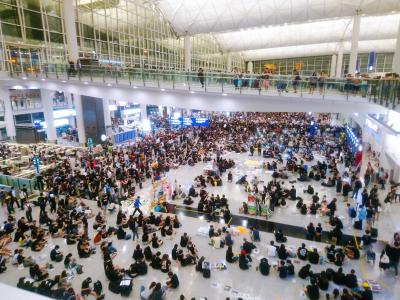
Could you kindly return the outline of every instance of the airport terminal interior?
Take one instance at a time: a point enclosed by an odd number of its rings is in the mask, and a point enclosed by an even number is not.
[[[1,299],[44,300],[48,298],[65,300],[108,299],[153,300],[400,300],[399,276],[400,245],[400,0],[0,0],[0,285]]]

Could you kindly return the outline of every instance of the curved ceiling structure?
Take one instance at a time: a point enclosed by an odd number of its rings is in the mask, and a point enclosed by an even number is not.
[[[337,51],[338,43],[343,40],[345,51],[348,51],[352,32],[352,20],[356,10],[360,10],[361,18],[359,52],[375,51],[386,52],[393,52],[395,45],[393,41],[397,35],[400,19],[400,0],[394,0],[227,0],[147,0],[155,3],[179,35],[190,35],[202,33],[210,33],[214,35],[223,51],[240,52],[246,60],[279,58],[331,54]]]
[[[354,13],[356,9],[361,9],[363,14],[370,15],[388,14],[394,11],[400,11],[400,1],[396,0],[244,0],[160,0],[155,1],[165,16],[171,23],[178,34],[183,35],[187,34],[212,33],[235,31],[239,28],[243,29],[262,26],[277,25],[295,23],[302,23],[319,20],[336,18],[351,17]]]
[[[279,26],[261,27],[237,31],[228,33],[216,34],[217,41],[228,51],[242,51],[268,48],[292,46],[338,42],[342,40],[347,41],[351,41],[352,26],[352,22],[351,18],[337,19]],[[396,37],[398,27],[394,25],[400,22],[400,14],[393,14],[386,16],[367,16],[361,18],[360,33],[360,41],[392,39]]]

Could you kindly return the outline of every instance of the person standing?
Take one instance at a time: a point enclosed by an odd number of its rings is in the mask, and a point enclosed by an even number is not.
[[[16,203],[17,207],[20,208],[20,204],[18,203],[17,194],[16,190],[15,190],[14,186],[12,186],[11,191],[11,202],[12,207],[14,207],[14,203]]]
[[[313,94],[316,88],[318,79],[316,72],[314,71],[310,77],[309,78],[309,84],[310,94]]]
[[[201,68],[199,68],[198,72],[197,76],[198,74],[198,78],[200,83],[203,89],[204,87],[204,70]]]
[[[137,196],[137,197],[134,202],[134,209],[135,207],[133,214],[132,213],[133,217],[137,211],[138,211],[140,215],[143,215],[143,213],[140,208],[141,205],[140,196]]]
[[[294,91],[294,93],[297,93],[297,89],[299,85],[301,82],[301,78],[299,72],[296,70],[294,70],[293,73],[293,77],[292,84]]]
[[[28,201],[26,204],[26,209],[25,214],[28,222],[31,223],[33,221],[32,214],[32,207],[30,203]]]
[[[322,70],[318,79],[318,81],[319,91],[321,95],[324,93],[324,89],[326,77],[324,72]]]
[[[19,197],[20,195],[20,206],[21,210],[24,210],[25,204],[25,203],[27,200],[27,194],[25,190],[24,191],[24,187],[20,192]]]
[[[44,197],[43,198],[43,193],[40,193],[39,197],[38,198],[38,202],[40,209],[40,216],[45,213],[46,203],[46,201]]]

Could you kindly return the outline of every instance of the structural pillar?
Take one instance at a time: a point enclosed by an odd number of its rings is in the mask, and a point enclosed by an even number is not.
[[[86,141],[86,136],[84,122],[84,116],[83,112],[81,95],[75,94],[74,95],[74,102],[76,113],[76,120],[78,135],[78,140],[80,145],[85,145]]]
[[[5,114],[6,132],[7,136],[10,141],[14,141],[16,137],[16,130],[12,107],[9,90],[5,87],[0,88],[0,99],[3,101],[5,110]]]
[[[189,36],[184,36],[184,55],[185,71],[191,71],[191,61],[192,57],[191,52],[192,48],[191,41],[191,37]]]
[[[104,120],[106,132],[106,135],[110,135],[111,133],[112,124],[111,115],[109,107],[109,100],[107,99],[103,99],[103,104]]]
[[[41,99],[43,107],[44,117],[45,117],[46,127],[47,141],[50,143],[56,143],[57,139],[56,129],[54,120],[53,107],[53,92],[48,90],[41,89],[40,91],[41,95]]]
[[[145,104],[140,104],[140,118],[141,120],[146,119],[147,119],[147,105]]]
[[[227,59],[226,70],[228,73],[232,72],[232,56],[231,52],[228,52],[227,55]]]
[[[340,41],[339,44],[338,54],[336,64],[336,78],[341,78],[342,76],[342,72],[343,58],[344,48],[343,41]]]
[[[356,72],[357,61],[358,53],[358,47],[360,30],[361,10],[357,9],[355,14],[353,18],[353,22],[352,35],[351,46],[350,57],[348,73],[354,76]]]
[[[331,60],[331,64],[329,77],[335,77],[336,73],[336,64],[337,58],[336,54],[333,54]]]
[[[399,22],[396,44],[393,60],[392,67],[392,72],[399,74],[400,74],[400,20]]]
[[[77,37],[75,21],[75,12],[73,3],[76,1],[68,0],[63,1],[64,20],[66,36],[67,45],[68,53],[68,59],[76,64],[79,57],[79,50],[77,41]]]
[[[247,71],[251,74],[253,74],[253,62],[251,61],[249,61],[247,67]]]

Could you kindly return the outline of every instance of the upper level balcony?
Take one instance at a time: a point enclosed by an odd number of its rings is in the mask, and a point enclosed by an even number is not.
[[[139,91],[147,91],[153,93],[170,92],[189,97],[203,95],[204,99],[212,97],[237,99],[246,100],[246,104],[251,105],[251,101],[259,103],[256,109],[260,111],[294,111],[287,107],[294,103],[303,105],[301,109],[296,111],[324,111],[324,105],[332,104],[326,108],[326,112],[357,112],[363,108],[369,113],[382,112],[382,108],[397,109],[400,99],[400,81],[357,78],[350,78],[342,79],[323,77],[306,77],[294,78],[293,76],[245,74],[241,75],[217,72],[189,72],[169,70],[160,70],[90,66],[79,66],[56,64],[45,64],[32,68],[22,65],[7,63],[2,78],[3,82],[10,78],[23,82],[35,82],[41,88],[50,89],[45,83],[53,82],[53,89],[67,90],[60,87],[86,86],[86,95],[99,97],[108,95],[104,88],[125,90],[129,89],[131,95]],[[186,108],[209,110],[223,110],[206,101],[200,106],[197,101]],[[260,104],[267,105],[278,99],[275,108],[260,108]],[[240,107],[224,107],[227,111],[248,110]],[[96,86],[101,92],[89,91],[88,86]],[[167,103],[171,105],[185,108],[188,104],[181,106],[176,103]],[[155,99],[153,104],[168,104],[164,102],[159,103]]]

